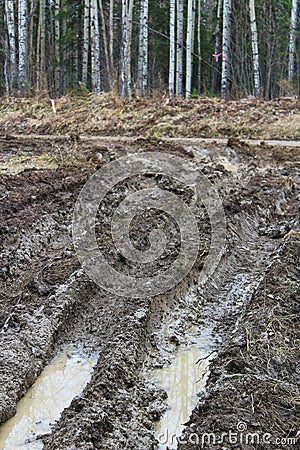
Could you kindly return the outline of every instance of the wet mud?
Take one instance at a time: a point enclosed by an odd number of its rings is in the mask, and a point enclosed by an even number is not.
[[[157,370],[170,370],[178,352],[197,344],[197,331],[209,330],[212,348],[206,382],[196,390],[196,399],[189,418],[179,419],[182,434],[177,445],[178,449],[216,448],[263,449],[295,449],[300,416],[299,369],[299,293],[299,200],[300,154],[298,148],[273,148],[267,145],[206,144],[202,147],[185,146],[156,139],[140,139],[130,143],[84,143],[77,139],[42,141],[0,138],[1,255],[0,260],[0,422],[5,422],[16,413],[18,403],[62,346],[82,343],[84,352],[99,354],[91,379],[81,394],[66,407],[47,435],[36,439],[46,449],[158,449],[157,430],[164,431],[171,397],[163,380],[159,382],[150,376]],[[119,297],[102,290],[90,280],[79,265],[72,243],[72,213],[79,192],[91,175],[104,164],[126,154],[146,151],[167,152],[194,162],[218,190],[226,215],[226,246],[221,260],[213,276],[203,285],[198,284],[198,277],[208,252],[211,232],[208,217],[202,207],[196,213],[200,237],[201,251],[193,269],[187,277],[170,291],[154,298],[139,299]],[[116,251],[111,249],[112,242],[108,225],[114,210],[124,195],[149,186],[158,186],[169,190],[189,203],[192,194],[179,183],[167,177],[138,177],[126,181],[126,189],[119,185],[104,201],[104,213],[96,218],[99,247],[116,269],[142,275],[142,267],[128,266]],[[147,267],[147,275],[167,267],[176,257],[180,240],[173,240],[177,230],[170,218],[161,213],[153,214],[147,215],[132,223],[132,240],[139,249],[146,248],[149,228],[157,221],[177,245],[166,248],[166,254],[160,265]],[[189,374],[201,363],[186,357],[187,368],[181,371],[186,384],[192,378]],[[258,434],[260,439],[268,432],[271,436],[267,444],[261,441],[245,442],[247,431]],[[229,431],[236,431],[239,424],[239,442],[228,442]],[[186,395],[179,395],[184,385],[180,380],[178,404],[187,401]],[[294,439],[280,444],[275,439]]]

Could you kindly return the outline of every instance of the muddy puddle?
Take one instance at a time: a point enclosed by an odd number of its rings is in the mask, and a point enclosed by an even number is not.
[[[96,354],[88,355],[79,348],[72,346],[68,346],[61,351],[44,370],[24,397],[18,403],[16,415],[0,427],[0,448],[4,450],[31,449],[39,449],[43,448],[43,442],[36,437],[49,433],[53,424],[60,416],[63,410],[70,405],[73,398],[81,394],[91,377],[92,372],[98,358]]]
[[[179,347],[171,364],[159,369],[154,369],[150,374],[150,379],[167,392],[168,397],[167,399],[168,409],[162,417],[156,424],[156,431],[155,436],[159,443],[157,448],[160,450],[177,449],[178,441],[184,429],[184,425],[188,420],[199,399],[199,395],[204,391],[209,372],[209,368],[210,362],[214,355],[213,349],[214,345],[210,329],[200,333],[193,328],[188,336],[192,338],[192,342],[189,346]]]

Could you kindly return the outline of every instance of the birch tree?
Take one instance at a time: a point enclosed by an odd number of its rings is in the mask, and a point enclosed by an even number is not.
[[[59,92],[60,84],[60,63],[61,65],[60,58],[60,0],[55,0],[54,9],[54,22],[55,44],[55,83],[57,92]]]
[[[172,97],[174,96],[175,70],[175,0],[170,0],[170,41],[169,62],[169,96]]]
[[[129,0],[127,18],[127,58],[126,71],[127,87],[128,97],[131,98],[132,96],[132,90],[131,69],[131,56],[132,34],[132,24],[133,4],[133,0]]]
[[[142,89],[143,83],[142,84],[143,74],[143,39],[144,17],[144,0],[140,0],[140,11],[139,32],[139,40],[138,57],[138,61],[137,82],[137,90],[139,94],[139,95],[143,95],[143,87]]]
[[[98,4],[98,0],[91,0],[90,14],[91,30],[91,62],[92,84],[92,91],[100,95],[101,89],[101,80],[100,59],[99,36],[99,19]]]
[[[143,95],[145,95],[147,91],[148,85],[148,31],[149,9],[149,0],[144,0],[144,10],[143,31],[143,60],[142,79],[142,83]]]
[[[114,19],[113,21],[114,15],[114,0],[110,0],[109,7],[109,47],[110,65],[111,77],[112,77],[114,65]],[[111,82],[112,84],[112,79]]]
[[[149,0],[140,0],[140,18],[139,41],[138,62],[137,85],[137,90],[140,95],[145,95],[147,91],[148,83],[148,30]]]
[[[193,26],[193,0],[188,0],[187,24],[186,53],[186,99],[189,99],[191,94],[192,69],[192,58]]]
[[[217,13],[217,21],[216,30],[215,41],[214,54],[217,55],[221,52],[222,36],[222,10],[223,0],[218,0]],[[217,90],[218,74],[218,63],[214,57],[213,63],[212,84],[212,89],[213,93],[217,93],[218,88]]]
[[[222,64],[221,87],[221,95],[223,99],[227,96],[228,82],[228,77],[229,53],[229,26],[230,16],[231,0],[223,0],[223,25],[222,48]]]
[[[83,49],[82,70],[82,80],[86,87],[87,86],[88,78],[88,67],[89,45],[89,34],[90,26],[89,28],[90,18],[90,0],[84,0],[84,30]]]
[[[288,81],[292,81],[294,77],[295,59],[296,41],[295,36],[296,38],[297,17],[298,11],[298,0],[292,0],[291,21],[290,33],[289,42],[289,53],[288,74]]]
[[[177,32],[176,55],[176,96],[182,96],[183,90],[183,86],[182,88],[183,82],[183,28],[184,8],[184,4],[183,0],[177,0]]]
[[[18,82],[19,88],[22,94],[26,93],[25,92],[26,68],[25,61],[26,34],[26,0],[19,0],[18,10],[19,42],[19,50],[18,73]]]
[[[198,95],[202,94],[201,93],[201,82],[202,64],[201,45],[201,0],[198,0],[198,12],[197,31],[197,46],[198,66]]]
[[[121,94],[122,98],[126,98],[127,82],[127,58],[128,46],[127,23],[127,0],[122,0],[122,44],[121,67]]]
[[[261,94],[260,71],[259,61],[258,40],[257,28],[255,8],[255,0],[249,0],[251,31],[252,53],[253,59],[254,85],[254,93],[255,97],[259,97]]]
[[[7,28],[8,40],[8,45],[6,57],[6,65],[7,85],[8,83],[7,89],[10,94],[12,90],[16,85],[17,80],[16,65],[16,60],[15,37],[15,33],[14,10],[14,2],[11,0],[5,0],[6,24]]]

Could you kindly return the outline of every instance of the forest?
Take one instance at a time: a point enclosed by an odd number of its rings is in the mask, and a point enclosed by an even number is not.
[[[251,95],[269,100],[281,96],[293,96],[299,94],[300,72],[300,41],[298,0],[101,0],[0,0],[0,95],[23,97],[46,93],[55,98],[70,93],[80,95],[90,92],[97,94],[111,91],[122,97],[148,97],[158,93],[167,93],[171,97],[196,98],[201,95],[215,95],[227,99],[236,99]]]

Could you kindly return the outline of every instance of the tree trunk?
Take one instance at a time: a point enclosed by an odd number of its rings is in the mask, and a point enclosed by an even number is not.
[[[127,70],[127,58],[128,44],[127,21],[127,0],[122,0],[122,44],[121,67],[121,94],[122,98],[125,98],[127,94],[127,86],[128,84],[126,68]]]
[[[253,58],[254,82],[254,93],[255,97],[260,97],[261,93],[260,72],[259,60],[258,41],[257,26],[256,21],[255,4],[254,0],[249,0],[251,30],[252,52]]]
[[[197,39],[198,67],[198,95],[201,95],[201,86],[202,60],[201,62],[202,57],[201,52],[201,0],[198,0],[198,15],[197,34]]]
[[[45,0],[40,0],[39,19],[38,27],[37,46],[37,92],[39,93],[45,89],[45,60]]]
[[[55,0],[55,7],[54,5],[55,10],[54,21],[55,43],[55,85],[56,93],[59,94],[60,92],[60,40],[60,19],[59,15],[60,11],[60,0]]]
[[[217,17],[217,23],[215,41],[215,47],[214,54],[216,55],[220,53],[221,52],[222,34],[221,17],[222,19],[222,6],[223,2],[222,0],[218,0]],[[215,95],[218,91],[218,86],[219,72],[218,67],[219,67],[218,63],[214,57],[213,62],[212,87],[212,91]]]
[[[6,60],[8,63],[6,62],[7,81],[9,86],[9,94],[16,87],[17,81],[16,65],[15,32],[14,12],[13,1],[5,0],[6,23],[7,27],[8,37],[8,51],[6,56]]]
[[[169,96],[172,97],[174,96],[175,70],[175,0],[170,0],[170,42],[169,63]]]
[[[176,51],[177,55],[176,66],[176,95],[182,97],[183,91],[183,34],[183,27],[184,5],[183,0],[177,0],[177,36]]]
[[[33,84],[33,79],[34,75],[33,70],[33,52],[34,26],[34,16],[37,6],[37,2],[35,1],[34,0],[30,6],[30,10],[28,20],[28,35],[26,52],[27,66],[27,72],[26,76],[28,84],[28,87],[31,88]]]
[[[221,88],[221,94],[222,98],[226,98],[228,95],[228,77],[229,55],[229,24],[230,14],[231,0],[224,0],[223,7],[223,26],[222,49],[222,65]]]
[[[26,73],[25,52],[27,35],[26,32],[27,29],[26,24],[26,0],[19,0],[19,9],[18,11],[19,15],[18,19],[19,31],[19,54],[18,77],[18,84],[22,95],[24,95],[26,89],[25,85],[26,81]]]
[[[128,97],[131,98],[132,96],[132,88],[131,67],[131,56],[132,34],[132,24],[133,4],[133,0],[129,0],[127,18],[127,30],[128,34],[127,37],[127,64],[126,71],[127,87]]]
[[[295,61],[296,39],[297,16],[298,10],[298,0],[292,0],[291,22],[290,32],[289,45],[289,57],[288,76],[288,80],[291,81],[293,80],[294,76]]]
[[[148,82],[148,28],[149,4],[149,0],[144,0],[144,10],[143,31],[143,60],[142,79],[142,83],[143,95],[147,94]]]
[[[98,0],[91,0],[90,16],[91,26],[91,62],[92,84],[92,91],[100,95],[101,91],[101,78],[99,44],[99,17],[98,4]]]
[[[187,101],[190,97],[191,93],[192,69],[192,44],[193,38],[192,40],[193,28],[193,0],[188,0],[187,26],[187,31],[186,58],[186,97]]]
[[[112,85],[112,80],[114,68],[114,22],[113,18],[114,10],[114,0],[110,0],[109,19],[109,45],[110,65],[111,79],[111,83]]]
[[[139,38],[139,42],[138,61],[137,82],[137,90],[139,94],[139,95],[143,95],[143,85],[142,81],[143,77],[143,39],[144,17],[144,0],[140,0],[140,17]]]
[[[89,37],[90,25],[89,21],[90,15],[90,0],[85,0],[84,5],[84,31],[83,48],[83,52],[82,73],[82,80],[85,86],[87,86],[88,82],[88,67],[89,45]]]
[[[112,83],[112,71],[110,58],[109,53],[107,37],[107,32],[104,14],[103,9],[102,0],[99,0],[99,5],[101,22],[102,26],[102,34],[103,44],[105,59],[105,64],[107,73],[108,81],[108,88],[111,89]]]

